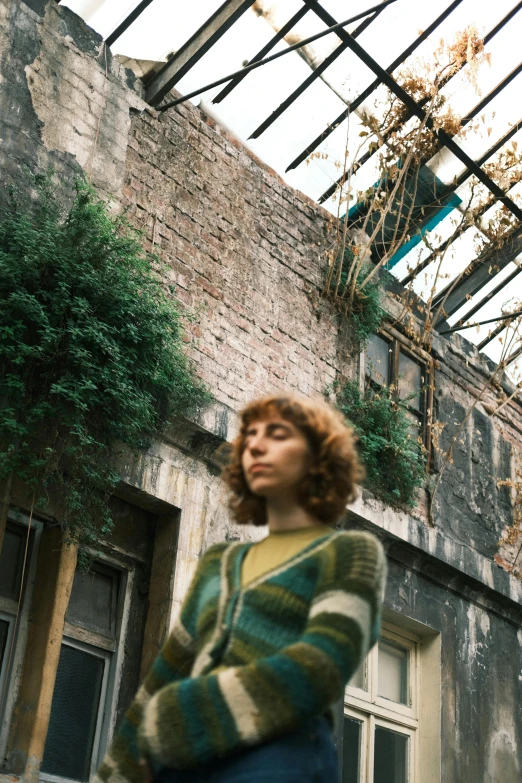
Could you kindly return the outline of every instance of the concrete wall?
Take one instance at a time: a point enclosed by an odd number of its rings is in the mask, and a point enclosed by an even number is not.
[[[0,162],[5,182],[19,181],[22,165],[41,170],[53,164],[67,194],[75,173],[83,169],[101,191],[113,196],[135,226],[145,229],[148,244],[162,255],[178,297],[195,317],[188,325],[187,351],[217,400],[195,422],[174,422],[168,436],[137,464],[131,461],[121,468],[127,489],[180,510],[178,553],[172,605],[174,613],[202,549],[215,540],[260,535],[259,531],[239,530],[231,525],[214,461],[215,447],[235,433],[237,409],[252,396],[282,388],[318,396],[337,376],[356,377],[359,364],[332,308],[319,297],[330,233],[328,213],[294,190],[191,104],[160,115],[143,103],[140,85],[110,57],[98,37],[66,9],[49,0],[0,0]],[[513,462],[522,438],[522,408],[514,401],[497,418],[490,415],[506,394],[502,387],[483,391],[492,367],[463,337],[434,338],[433,353],[438,362],[435,380],[435,416],[442,426],[441,446],[446,449],[469,407],[480,397],[444,472],[435,503],[435,527],[428,527],[423,502],[413,515],[388,509],[366,492],[351,508],[350,524],[369,528],[383,537],[390,555],[390,577],[385,604],[396,612],[431,626],[442,634],[443,783],[517,781],[522,744],[521,613],[522,583],[509,571],[522,540],[513,522],[512,492],[496,483],[513,475]],[[397,304],[390,298],[390,313],[397,314]]]

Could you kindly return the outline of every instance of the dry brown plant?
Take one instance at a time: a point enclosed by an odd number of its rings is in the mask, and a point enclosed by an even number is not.
[[[426,181],[421,182],[422,171],[442,147],[437,131],[442,128],[449,136],[462,138],[472,130],[490,136],[489,117],[484,114],[469,121],[456,115],[449,103],[444,88],[452,77],[461,72],[480,96],[478,75],[481,67],[491,62],[475,26],[471,26],[457,35],[451,43],[441,40],[430,58],[411,62],[394,74],[395,79],[424,109],[426,116],[422,121],[415,117],[394,93],[386,91],[379,118],[368,111],[362,114],[363,127],[354,150],[348,151],[349,121],[344,155],[339,167],[342,172],[336,194],[337,215],[332,218],[335,236],[329,251],[324,295],[346,316],[350,316],[365,290],[404,244],[417,234],[423,251],[429,250],[430,270],[410,268],[411,281],[400,295],[393,295],[402,307],[394,322],[423,349],[430,352],[435,325],[447,315],[444,308],[448,298],[458,284],[481,264],[488,264],[491,275],[499,269],[490,258],[499,253],[520,227],[515,217],[473,176],[467,180],[463,202],[452,212],[450,236],[443,239],[441,231],[423,232],[419,226],[443,206],[456,183],[450,183],[437,193],[435,174],[429,199],[426,203]],[[440,427],[436,421],[431,429],[434,448],[439,451],[439,471],[430,493],[429,518],[433,524],[433,503],[446,466],[452,462],[454,449],[469,418],[488,390],[498,389],[509,358],[521,345],[521,319],[515,315],[507,321],[501,340],[501,358],[465,414],[446,452],[439,448]],[[522,155],[513,141],[484,165],[483,170],[506,192],[522,181]],[[442,281],[449,276],[445,268],[453,243],[473,229],[475,259],[443,289],[443,298],[437,297]],[[372,156],[378,173],[377,184],[362,191],[356,190],[357,172]],[[418,298],[412,291],[418,274],[425,274],[428,293],[420,315]],[[351,206],[357,204],[361,215],[351,222],[344,218]],[[503,314],[513,314],[522,308],[522,304],[511,302]],[[422,185],[425,200],[418,206],[417,196]],[[324,153],[316,152],[313,157],[324,158]],[[522,498],[522,478],[519,489]]]

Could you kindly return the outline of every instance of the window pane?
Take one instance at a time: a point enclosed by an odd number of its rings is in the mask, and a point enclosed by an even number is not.
[[[42,771],[79,781],[88,781],[91,769],[91,761],[99,707],[103,674],[105,663],[104,659],[67,645],[62,645],[53,696],[49,726],[42,765]]]
[[[421,402],[421,387],[423,382],[422,371],[422,366],[407,355],[401,351],[399,357],[399,395],[403,399],[413,394],[411,398],[407,400],[408,405],[417,410],[420,410]]]
[[[0,672],[1,674],[7,650],[7,641],[9,629],[9,622],[4,620],[0,620]]]
[[[380,385],[386,385],[389,383],[390,343],[377,335],[373,335],[368,342],[366,352],[366,374]]]
[[[408,664],[409,650],[386,640],[381,640],[378,645],[378,695],[396,702],[404,704],[408,704]]]
[[[0,555],[0,595],[7,598],[14,599],[18,599],[20,589],[24,550],[26,533],[24,529],[16,530],[8,526],[5,531],[4,538]]]
[[[350,680],[349,683],[350,686],[355,687],[366,690],[365,677],[366,664],[366,660],[364,658],[360,664],[356,671]]]
[[[374,774],[373,783],[407,783],[407,753],[408,737],[392,731],[377,726],[375,730],[374,757]]]
[[[343,756],[342,783],[359,783],[360,775],[360,756],[362,723],[345,715],[343,725]]]
[[[66,618],[68,622],[79,625],[99,633],[115,638],[116,632],[116,621],[118,574],[105,569],[103,570],[92,570],[87,573],[76,572],[69,602]]]
[[[417,443],[422,432],[421,427],[421,419],[417,416],[409,411],[406,411],[406,417],[410,424],[409,429],[410,437],[413,441],[413,442]]]

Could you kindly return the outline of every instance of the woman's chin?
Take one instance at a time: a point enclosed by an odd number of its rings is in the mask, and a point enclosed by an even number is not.
[[[260,480],[258,481],[252,481],[250,484],[250,489],[253,494],[268,499],[268,498],[278,496],[281,491],[278,487],[273,485],[271,482],[267,481]]]

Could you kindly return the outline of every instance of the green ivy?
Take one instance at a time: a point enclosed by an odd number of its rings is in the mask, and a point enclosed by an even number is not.
[[[134,451],[146,449],[172,416],[193,411],[207,401],[209,395],[184,355],[180,308],[157,274],[157,259],[143,251],[138,234],[132,231],[121,217],[111,217],[105,204],[84,181],[77,181],[73,206],[66,210],[55,195],[49,177],[34,177],[31,197],[13,193],[0,214],[0,478],[13,475],[34,486],[43,509],[47,490],[58,488],[63,511],[62,524],[69,538],[87,546],[112,529],[112,518],[106,502],[119,479],[115,466],[123,444]]]
[[[364,266],[358,276],[350,317],[353,330],[360,347],[364,348],[372,335],[377,333],[385,318],[385,312],[381,305],[381,289],[382,283],[377,276],[361,290],[360,285],[370,271],[369,267]]]
[[[365,485],[378,497],[392,506],[403,508],[415,508],[417,492],[424,482],[426,475],[425,448],[411,436],[405,407],[388,387],[384,387],[378,392],[369,387],[363,395],[357,382],[348,382],[336,387],[336,405],[352,426],[357,436],[359,453],[366,470]]]
[[[336,295],[335,291],[336,283],[331,282],[328,295],[333,296],[341,310],[349,319],[358,348],[364,348],[369,338],[378,331],[384,320],[386,314],[381,304],[382,278],[384,272],[377,276],[361,290],[361,284],[372,269],[371,264],[364,264],[357,277],[353,300],[349,309],[345,288],[349,270],[355,258],[352,247],[348,244],[344,251],[340,279]]]

